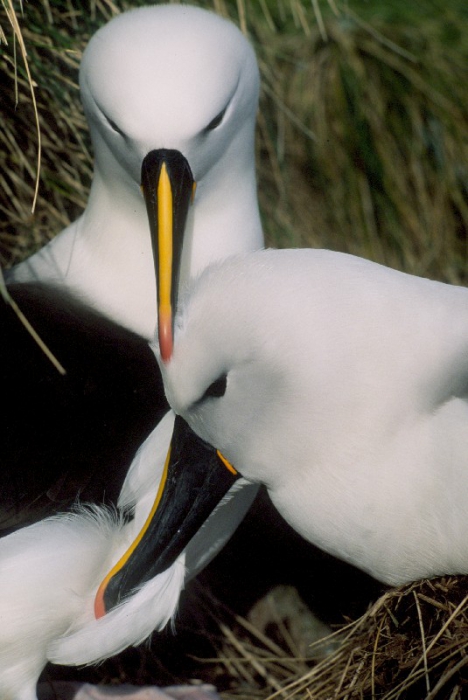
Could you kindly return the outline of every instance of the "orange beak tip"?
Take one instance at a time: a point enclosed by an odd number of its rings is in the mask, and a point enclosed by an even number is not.
[[[106,612],[104,601],[104,588],[102,584],[101,584],[95,597],[94,604],[94,614],[96,619],[103,618]]]
[[[169,316],[160,314],[159,327],[159,345],[162,362],[167,363],[171,359],[173,348],[172,326],[170,314]]]

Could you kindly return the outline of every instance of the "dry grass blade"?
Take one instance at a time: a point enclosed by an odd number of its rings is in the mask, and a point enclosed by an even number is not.
[[[282,695],[284,695],[278,682],[273,675],[268,672],[264,664],[262,664],[260,659],[251,652],[245,644],[232,633],[227,626],[222,624],[221,629],[227,640],[232,644],[234,648],[247,663],[270,685]]]
[[[66,371],[62,365],[44,342],[31,324],[21,310],[18,305],[9,293],[4,280],[3,274],[0,267],[0,294],[4,302],[10,306],[13,310],[22,324],[52,364],[61,375],[65,375]]]
[[[426,20],[412,26],[363,21],[344,6],[338,18],[323,15],[328,39],[325,43],[316,24],[306,42],[302,35],[268,37],[265,29],[257,28],[263,74],[262,112],[268,115],[268,139],[274,146],[275,170],[281,174],[281,187],[271,173],[272,149],[266,145],[263,126],[259,152],[260,172],[268,194],[259,191],[271,244],[301,244],[342,250],[366,257],[412,273],[434,277],[458,284],[466,279],[468,217],[465,164],[468,157],[468,115],[462,52],[442,45],[436,23]],[[442,22],[451,27],[454,20],[448,9]],[[277,198],[270,191],[276,186]]]
[[[468,662],[466,651],[468,646],[468,598],[466,594],[467,580],[462,577],[447,577],[439,580],[419,582],[387,593],[359,620],[348,628],[337,651],[317,665],[300,680],[288,686],[288,690],[294,690],[290,697],[303,698],[307,690],[315,700],[351,698],[377,698],[384,700],[423,699],[446,698],[468,679],[461,675]]]
[[[424,626],[419,602],[418,596],[413,589],[413,594],[415,601],[418,615],[418,619],[420,627],[421,637],[421,643],[422,655],[424,666],[424,670],[426,682],[426,691],[429,695],[431,689],[430,684],[428,669],[428,665],[426,643],[424,630]]]
[[[34,194],[31,208],[31,212],[34,213],[36,206],[39,190],[41,161],[42,145],[41,132],[35,92],[35,84],[33,81],[30,70],[26,47],[15,9],[14,9],[12,0],[2,0],[3,7],[13,30],[15,40],[19,45],[28,79],[28,83],[34,112],[37,137],[37,164]],[[17,94],[17,84],[15,79],[15,93]],[[4,33],[2,32],[3,36],[6,40]],[[15,77],[16,79],[16,67],[15,69]]]
[[[250,675],[245,663],[251,666],[251,695],[225,693],[224,698],[258,697],[269,700],[290,699],[338,700],[362,698],[378,698],[382,700],[438,700],[462,697],[457,693],[468,681],[463,673],[468,663],[468,598],[465,594],[468,581],[462,577],[446,577],[430,581],[423,581],[390,591],[381,597],[361,618],[331,635],[341,641],[335,652],[328,655],[302,675],[298,672],[303,662],[291,658],[289,663],[296,662],[296,668],[291,669],[287,681],[278,668],[283,652],[277,649],[276,660],[270,649],[266,657],[261,639],[247,625],[241,624],[250,636],[245,638],[240,629],[221,623],[225,642],[217,661],[218,665],[223,659],[239,678],[239,687]],[[264,678],[267,687],[260,688],[258,678]]]
[[[365,19],[345,5],[323,0],[278,0],[276,4],[228,0],[200,0],[197,4],[208,6],[238,22],[255,44],[261,67],[263,87],[258,143],[259,187],[260,202],[269,244],[284,246],[308,245],[343,250],[374,259],[400,269],[453,282],[464,282],[468,247],[468,198],[465,184],[468,155],[467,84],[455,42],[443,43],[433,19],[426,15],[412,26]],[[48,3],[43,14],[38,7],[26,6],[22,27],[32,74],[41,78],[36,91],[43,144],[41,187],[34,217],[28,212],[36,189],[29,184],[35,156],[29,128],[33,116],[26,92],[28,79],[24,70],[18,72],[19,104],[7,92],[2,107],[7,145],[0,155],[3,197],[0,206],[5,215],[0,227],[0,262],[8,266],[34,251],[80,213],[86,201],[92,169],[88,131],[77,99],[76,72],[81,49],[94,29],[126,6],[124,2],[92,1],[88,14],[73,0],[64,0],[64,12],[60,2]],[[454,33],[462,21],[451,7],[440,12],[437,21]],[[3,57],[4,83],[15,85],[15,71],[7,51]],[[42,25],[40,33],[29,30],[29,24]]]

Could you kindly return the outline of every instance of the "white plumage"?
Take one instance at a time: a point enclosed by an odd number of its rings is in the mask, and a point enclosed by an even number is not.
[[[265,484],[277,509],[300,534],[321,548],[357,566],[389,585],[435,575],[468,573],[468,289],[411,276],[353,256],[323,250],[257,251],[213,266],[196,281],[177,320],[173,359],[162,367],[169,402],[198,435],[218,449],[247,480]],[[207,387],[224,375],[227,379],[224,396],[204,396]]]
[[[61,635],[81,630],[87,622],[91,624],[91,633],[84,627],[89,656],[94,660],[107,657],[106,648],[120,650],[145,638],[155,629],[161,629],[173,615],[184,580],[183,561],[147,584],[145,589],[128,604],[125,611],[116,609],[102,620],[93,622],[93,592],[107,571],[105,564],[110,561],[109,552],[118,551],[129,537],[124,537],[125,531],[112,515],[103,511],[83,509],[80,513],[57,516],[23,529],[0,541],[0,555],[2,563],[2,574],[0,580],[0,595],[9,605],[2,605],[0,641],[0,690],[2,697],[23,700],[35,700],[37,679],[46,663],[63,654]],[[108,637],[116,631],[120,634],[120,643]],[[72,654],[70,663],[77,663],[79,656]]]
[[[251,504],[257,488],[244,482],[235,486],[193,539],[185,551],[169,569],[146,583],[129,599],[97,621],[94,616],[94,599],[99,583],[134,540],[145,520],[157,490],[173,425],[173,417],[170,412],[148,438],[137,453],[119,499],[119,508],[136,510],[134,519],[126,525],[115,511],[100,507],[77,507],[74,512],[58,515],[21,529],[0,540],[0,697],[10,700],[36,700],[36,682],[46,662],[73,665],[98,662],[146,639],[154,630],[162,630],[175,613],[184,583],[206,565],[225,543]]]
[[[142,161],[149,151],[162,148],[179,150],[189,162],[197,187],[184,238],[181,281],[202,270],[210,262],[241,251],[263,247],[263,240],[257,204],[254,153],[254,127],[257,107],[259,79],[256,58],[250,45],[233,24],[209,12],[191,6],[162,6],[139,8],[116,17],[94,35],[84,53],[80,71],[81,96],[92,135],[95,158],[92,186],[85,212],[39,252],[10,271],[9,280],[50,282],[64,287],[113,320],[151,340],[156,328],[156,295],[154,266],[145,203],[140,189]]]
[[[88,307],[148,339],[153,338],[156,324],[156,284],[148,221],[140,184],[141,163],[148,152],[157,149],[178,149],[188,159],[197,185],[185,232],[180,278],[183,282],[211,262],[240,251],[259,248],[263,244],[256,195],[254,155],[254,127],[258,96],[258,70],[253,50],[234,25],[210,13],[193,7],[172,5],[142,8],[120,15],[96,33],[85,52],[80,72],[81,93],[95,151],[94,176],[88,203],[83,215],[38,253],[8,272],[8,282],[45,282],[72,294]],[[92,605],[98,584],[137,534],[155,495],[168,446],[172,413],[168,415],[141,447],[132,465],[118,505],[134,507],[137,517],[127,525],[103,508],[79,510],[31,525],[0,540],[0,696],[9,700],[35,700],[35,682],[46,660],[74,664],[96,661],[146,637],[155,628],[161,628],[174,612],[184,579],[184,553],[170,571],[145,584],[139,593],[98,621],[93,618]],[[188,575],[193,575],[213,557],[241,520],[256,491],[244,482],[231,491],[220,509],[221,529],[216,514],[186,550]],[[3,479],[9,478],[6,464]]]
[[[121,651],[130,645],[138,645],[154,631],[163,629],[175,612],[184,582],[197,574],[225,544],[249,508],[256,493],[256,487],[243,480],[234,486],[218,506],[173,565],[166,571],[144,584],[136,594],[98,620],[94,618],[93,606],[96,590],[103,577],[118,560],[138,534],[151,508],[160,480],[173,426],[173,415],[170,411],[143,444],[136,456],[122,489],[118,507],[125,510],[135,507],[135,519],[128,525],[115,528],[115,519],[103,512],[97,519],[98,530],[102,520],[106,531],[106,521],[110,522],[110,537],[100,535],[103,545],[107,538],[107,557],[102,549],[100,558],[95,560],[92,585],[85,588],[86,595],[81,598],[78,615],[71,620],[70,627],[52,640],[48,646],[48,660],[61,664],[74,664],[95,663]],[[90,547],[90,556],[97,545],[91,532],[88,541],[83,544]],[[74,576],[80,576],[75,564]]]

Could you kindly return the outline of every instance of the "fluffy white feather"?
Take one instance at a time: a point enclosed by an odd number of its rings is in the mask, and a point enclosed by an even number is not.
[[[54,663],[72,665],[95,663],[120,652],[129,646],[141,644],[153,631],[158,631],[164,628],[176,611],[180,594],[183,588],[185,576],[184,554],[169,569],[143,585],[128,601],[116,607],[97,621],[92,614],[83,615],[60,637],[51,641],[47,649],[47,658]],[[92,611],[94,596],[88,596],[88,600],[82,600],[81,611]]]
[[[0,698],[35,698],[35,683],[47,660],[74,664],[97,661],[145,638],[156,628],[162,628],[174,613],[184,578],[183,556],[171,569],[149,583],[128,602],[100,621],[94,620],[93,605],[95,591],[116,557],[135,535],[131,524],[125,525],[110,511],[100,508],[82,508],[73,513],[54,517],[25,528],[0,540]]]

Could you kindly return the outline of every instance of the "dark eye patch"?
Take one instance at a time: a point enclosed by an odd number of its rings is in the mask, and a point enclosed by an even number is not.
[[[213,120],[205,127],[204,132],[212,131],[218,127],[222,121],[226,111],[225,107],[217,116],[215,116]]]
[[[224,374],[212,383],[206,390],[201,400],[211,397],[218,398],[224,396],[226,391],[227,383],[227,375]]]
[[[124,137],[125,137],[125,135],[123,131],[119,128],[115,122],[105,115],[104,115],[107,122],[112,129],[114,131],[120,135]]]

